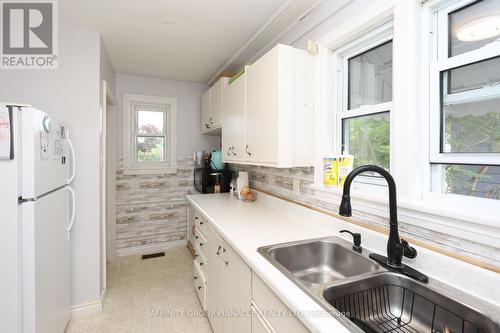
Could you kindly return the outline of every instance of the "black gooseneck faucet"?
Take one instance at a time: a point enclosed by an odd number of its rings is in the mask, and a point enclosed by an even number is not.
[[[417,279],[423,282],[427,282],[428,278],[420,272],[416,271],[409,267],[402,264],[402,257],[414,258],[417,256],[417,252],[414,248],[410,246],[408,242],[400,239],[398,228],[396,189],[396,185],[394,179],[388,171],[376,165],[364,165],[353,170],[346,178],[344,183],[342,199],[339,210],[339,214],[343,216],[350,217],[352,213],[350,198],[350,189],[352,182],[357,175],[367,171],[375,172],[384,177],[388,185],[389,197],[390,231],[387,246],[387,258],[373,253],[369,257],[378,262],[385,267],[399,272]]]

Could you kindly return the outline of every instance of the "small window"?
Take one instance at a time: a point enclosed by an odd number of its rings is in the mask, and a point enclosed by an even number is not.
[[[134,173],[159,173],[176,172],[177,159],[176,152],[176,99],[150,96],[132,95],[126,94],[124,97],[124,164],[125,172]]]
[[[494,0],[472,1],[462,0],[435,13],[438,35],[434,40],[435,60],[431,65],[430,85],[431,109],[430,157],[432,176],[431,184],[434,191],[444,193],[499,199],[500,139],[500,2]]]
[[[364,41],[354,42],[343,51],[336,52],[340,64],[338,72],[339,76],[337,82],[342,82],[341,93],[336,95],[342,98],[336,113],[339,138],[336,146],[339,152],[342,152],[341,145],[354,156],[354,167],[369,164],[374,164],[389,170],[390,166],[390,113],[392,106],[392,63],[393,55],[392,26],[385,26],[382,32],[368,42]]]
[[[136,135],[135,158],[136,162],[166,162],[165,145],[167,141],[167,135],[164,130],[167,113],[167,110],[160,107],[137,106],[135,111],[136,113]]]

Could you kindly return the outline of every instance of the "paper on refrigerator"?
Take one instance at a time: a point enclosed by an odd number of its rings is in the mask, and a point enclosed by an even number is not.
[[[0,107],[0,160],[11,159],[13,158],[12,149],[12,132],[11,115],[7,107]]]

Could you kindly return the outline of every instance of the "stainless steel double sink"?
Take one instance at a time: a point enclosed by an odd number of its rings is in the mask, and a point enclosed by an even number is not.
[[[387,271],[369,258],[370,251],[365,250],[360,254],[352,250],[352,244],[338,237],[328,237],[319,239],[292,242],[262,247],[258,249],[259,253],[323,307],[342,322],[349,329],[356,332],[402,332],[409,333],[424,332],[435,333],[468,332],[481,333],[500,332],[498,309],[458,290],[431,279],[427,285],[402,275]]]

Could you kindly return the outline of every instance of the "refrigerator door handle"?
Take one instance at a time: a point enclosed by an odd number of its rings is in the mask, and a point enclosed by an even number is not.
[[[69,186],[65,187],[67,188],[71,195],[71,213],[70,222],[67,228],[67,232],[70,233],[73,228],[76,216],[76,200],[75,191]]]
[[[67,182],[68,185],[72,183],[75,178],[76,174],[76,167],[75,154],[74,147],[69,137],[69,136],[66,138],[71,156],[71,162],[72,166],[71,175]]]

